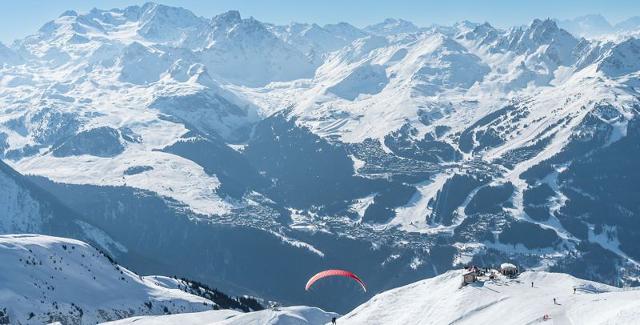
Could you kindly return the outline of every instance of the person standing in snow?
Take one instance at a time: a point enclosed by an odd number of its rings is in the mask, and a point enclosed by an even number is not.
[[[531,282],[531,286],[533,289],[534,285],[534,282]]]
[[[575,286],[573,289],[573,293],[576,294],[576,289]]]
[[[553,298],[554,305],[555,304],[557,304],[556,299],[557,298]]]
[[[333,317],[331,321],[333,325],[337,324],[336,323],[336,317]]]

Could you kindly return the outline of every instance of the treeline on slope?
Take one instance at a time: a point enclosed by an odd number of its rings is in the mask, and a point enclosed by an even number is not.
[[[240,310],[244,312],[258,311],[265,309],[259,301],[252,297],[243,296],[239,297],[232,297],[216,289],[209,288],[206,284],[180,277],[181,278],[176,278],[183,282],[185,286],[179,288],[188,293],[208,299],[216,303],[215,309],[227,309]]]
[[[258,300],[252,297],[243,296],[239,297],[232,297],[216,289],[211,288],[205,284],[194,280],[190,280],[182,277],[173,276],[173,278],[182,282],[183,286],[179,285],[178,288],[183,291],[210,300],[215,303],[214,309],[227,309],[240,310],[244,312],[258,311],[265,309]],[[103,250],[96,248],[98,252],[108,259],[110,263],[116,267],[116,269],[122,273],[116,260]]]

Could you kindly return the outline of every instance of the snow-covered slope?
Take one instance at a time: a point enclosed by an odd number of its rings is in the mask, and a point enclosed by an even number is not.
[[[272,81],[287,81],[302,78],[308,78],[312,76],[315,68],[311,58],[285,42],[269,31],[265,25],[253,18],[242,19],[237,11],[231,11],[215,17],[211,20],[211,31],[208,37],[206,46],[198,54],[211,70],[222,77],[232,82],[254,86],[264,85]]]
[[[295,306],[247,313],[241,313],[225,310],[210,311],[197,313],[173,315],[167,316],[152,316],[134,317],[117,321],[105,323],[111,325],[124,325],[128,324],[145,325],[165,324],[186,325],[198,325],[202,324],[219,325],[242,325],[246,324],[275,325],[312,325],[329,324],[332,318],[338,316],[337,314],[323,311],[315,307]]]
[[[355,40],[367,36],[365,32],[347,23],[342,23],[326,25],[322,27],[316,24],[292,23],[285,26],[267,25],[270,31],[285,42],[303,53],[316,65],[320,65],[324,60],[326,54],[341,48],[349,44]]]
[[[177,287],[177,280],[166,278],[162,279],[142,277],[118,265],[102,253],[85,243],[76,240],[38,235],[1,235],[0,240],[0,282],[2,286],[0,293],[0,301],[4,319],[13,324],[26,324],[47,323],[59,321],[64,324],[90,324],[137,315],[191,312],[209,310],[216,304],[208,299],[186,293],[181,290],[168,287],[165,283],[175,282]]]
[[[594,282],[583,280],[562,273],[526,272],[511,280],[501,276],[495,280],[485,280],[460,288],[463,271],[450,271],[442,275],[379,294],[349,313],[338,319],[338,324],[488,324],[496,323],[513,324],[632,324],[640,318],[640,290],[624,290]],[[546,314],[550,320],[543,319]]]

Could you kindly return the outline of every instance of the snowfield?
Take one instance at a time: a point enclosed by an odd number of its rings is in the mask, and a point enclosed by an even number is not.
[[[166,278],[160,281],[153,277],[140,276],[113,262],[99,251],[85,243],[77,240],[39,235],[0,235],[0,305],[5,319],[12,324],[39,324],[59,321],[64,324],[90,324],[137,315],[190,312],[211,310],[215,303],[207,299],[187,293],[181,290],[165,286],[163,282],[172,283],[174,287],[178,287],[178,281],[171,278]]]
[[[137,317],[111,322],[103,323],[111,325],[125,325],[129,324],[144,325],[159,325],[163,324],[172,325],[237,325],[251,324],[260,325],[302,325],[329,324],[332,318],[340,316],[334,313],[325,312],[318,308],[302,306],[296,306],[294,307],[283,307],[276,310],[270,309],[256,312],[244,313],[240,313],[222,310],[164,316],[149,316]]]
[[[498,323],[509,324],[563,324],[567,325],[614,324],[634,324],[640,317],[640,290],[624,290],[606,285],[576,278],[563,273],[533,272],[524,272],[514,279],[510,279],[500,276],[494,281],[480,281],[460,288],[463,271],[450,271],[442,275],[378,294],[369,301],[338,319],[338,324],[488,324]],[[543,320],[545,315],[549,316],[549,320]],[[575,295],[572,288],[576,288]]]

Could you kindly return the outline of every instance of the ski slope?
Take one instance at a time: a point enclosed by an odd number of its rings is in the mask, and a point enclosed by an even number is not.
[[[219,325],[242,325],[246,324],[265,325],[285,325],[323,324],[330,323],[332,318],[338,316],[337,314],[324,311],[318,308],[302,306],[295,306],[281,308],[277,310],[270,309],[248,313],[243,313],[226,310],[221,310],[175,315],[135,317],[112,322],[104,323],[111,325],[126,325],[130,324],[141,325],[158,325],[162,324],[171,325],[198,325],[202,324]]]
[[[579,279],[566,274],[542,272],[525,272],[515,279],[510,279],[500,276],[494,281],[479,281],[464,287],[460,288],[463,271],[450,271],[437,277],[421,281],[379,294],[339,319],[337,323],[341,325],[360,324],[423,324],[566,324],[584,325],[589,324],[635,324],[640,318],[640,290],[625,290],[594,282]],[[544,315],[548,315],[551,319],[543,320]]]

